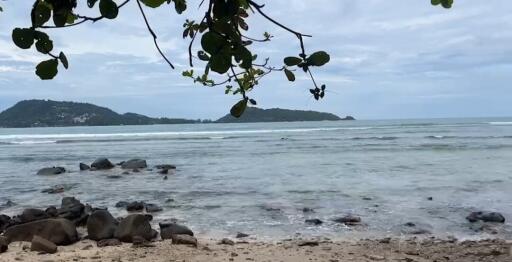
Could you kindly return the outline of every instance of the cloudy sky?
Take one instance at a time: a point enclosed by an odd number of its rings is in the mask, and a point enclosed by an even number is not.
[[[508,0],[471,1],[458,0],[451,11],[431,6],[429,0],[394,1],[384,0],[355,1],[351,0],[258,0],[266,5],[267,13],[293,28],[315,36],[307,41],[307,49],[311,51],[326,50],[332,55],[331,63],[315,72],[319,81],[328,84],[327,98],[319,102],[314,101],[308,91],[311,81],[302,75],[296,83],[289,83],[281,72],[266,78],[251,94],[264,109],[273,107],[327,111],[342,115],[353,115],[362,119],[450,117],[493,116],[512,116],[512,2]],[[123,8],[117,20],[102,21],[73,28],[47,31],[54,40],[55,50],[63,50],[71,61],[69,70],[62,69],[54,81],[40,81],[34,73],[35,64],[45,58],[33,50],[20,50],[11,42],[11,29],[29,25],[30,0],[8,0],[0,2],[4,10],[0,17],[0,110],[6,109],[21,99],[39,98],[90,102],[109,107],[119,112],[134,112],[155,116],[199,118],[216,118],[226,114],[239,97],[224,94],[223,87],[209,88],[196,85],[181,76],[181,72],[187,68],[187,41],[181,38],[182,25],[185,18],[198,19],[204,10],[197,10],[198,0],[189,0],[189,11],[181,16],[175,14],[171,5],[156,10],[148,10],[149,19],[157,32],[164,51],[179,67],[173,72],[158,55],[134,1]],[[283,57],[298,54],[298,44],[295,38],[254,15],[250,22],[250,36],[260,36],[266,30],[275,36],[271,43],[254,46],[260,57],[270,57],[274,65],[281,65]],[[94,14],[80,3],[80,14]]]

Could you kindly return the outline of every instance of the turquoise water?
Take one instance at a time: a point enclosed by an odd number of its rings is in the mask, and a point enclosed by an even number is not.
[[[12,215],[27,207],[40,207],[58,204],[63,196],[74,196],[94,206],[104,206],[117,215],[126,215],[124,211],[113,207],[120,200],[142,200],[162,206],[164,211],[155,215],[155,221],[166,218],[176,218],[203,235],[228,236],[240,231],[266,238],[281,238],[297,234],[342,237],[378,234],[398,234],[396,227],[407,222],[426,223],[436,235],[484,236],[471,230],[464,217],[473,210],[499,211],[512,221],[512,119],[496,119],[455,119],[376,121],[241,124],[211,124],[144,126],[0,129],[0,205],[10,200],[17,204],[0,212]],[[96,157],[107,157],[115,162],[136,158],[146,158],[149,165],[174,164],[179,169],[166,180],[154,170],[130,174],[114,180],[107,176],[121,174],[122,170],[78,172],[78,162],[91,163]],[[365,225],[352,228],[328,222],[333,218],[350,213],[361,216]],[[49,166],[64,166],[70,173],[51,177],[36,176],[37,169]],[[62,183],[74,186],[70,191],[55,195],[40,193],[44,189]],[[306,218],[320,218],[326,222],[320,227],[304,224]],[[509,221],[498,229],[500,235],[510,237]],[[303,213],[303,207],[313,208],[315,213]]]

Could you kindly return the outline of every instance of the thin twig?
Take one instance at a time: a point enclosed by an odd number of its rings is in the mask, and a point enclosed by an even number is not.
[[[153,37],[153,41],[155,46],[162,57],[169,65],[172,69],[176,69],[175,68],[174,66],[161,50],[157,41],[157,36],[151,27],[146,16],[146,15],[140,2],[140,0],[137,0],[137,3],[140,11],[143,17],[148,30],[152,36]]]

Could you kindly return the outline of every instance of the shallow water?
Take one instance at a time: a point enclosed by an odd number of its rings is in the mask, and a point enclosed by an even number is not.
[[[285,238],[296,234],[341,237],[368,235],[399,234],[398,225],[408,222],[427,224],[435,234],[467,237],[482,236],[470,230],[464,216],[473,210],[499,211],[512,220],[512,119],[438,119],[430,120],[233,124],[209,124],[146,126],[0,129],[0,206],[10,199],[18,205],[0,211],[12,215],[27,207],[40,207],[59,204],[62,196],[73,196],[94,206],[104,206],[117,215],[126,215],[124,211],[113,207],[120,200],[140,200],[161,205],[165,211],[155,215],[155,221],[166,218],[177,218],[201,234],[215,236],[231,235],[239,231],[257,235],[261,238]],[[121,174],[122,170],[78,172],[78,162],[89,163],[102,155],[116,162],[136,158],[146,159],[151,167],[158,164],[175,164],[178,170],[166,180],[154,170],[124,175],[116,180],[107,176]],[[360,215],[365,225],[351,229],[328,221],[346,214]],[[70,173],[51,177],[42,177],[35,174],[41,167],[64,166]],[[57,184],[69,184],[75,186],[64,194],[50,195],[39,191]],[[304,225],[305,218],[319,218],[327,222],[320,227]],[[499,236],[510,238],[512,231],[509,222],[499,228]],[[315,213],[303,213],[303,207],[313,208]]]

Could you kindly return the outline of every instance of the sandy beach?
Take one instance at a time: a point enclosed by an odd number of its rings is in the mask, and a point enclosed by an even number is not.
[[[186,261],[281,261],[286,262],[305,261],[407,261],[411,262],[442,261],[479,262],[483,261],[496,262],[507,262],[512,261],[511,247],[512,241],[499,240],[459,241],[452,239],[445,240],[432,238],[420,239],[411,238],[407,239],[387,239],[348,241],[332,241],[328,239],[304,240],[285,240],[271,243],[259,242],[237,242],[233,245],[222,245],[217,241],[209,239],[200,239],[198,247],[194,247],[182,245],[173,245],[171,241],[160,241],[150,242],[150,246],[138,247],[131,244],[124,244],[120,246],[99,248],[94,241],[84,240],[70,246],[59,246],[57,254],[40,254],[30,251],[30,243],[22,242],[12,243],[7,252],[0,255],[1,261],[93,261],[153,261],[157,262]]]

